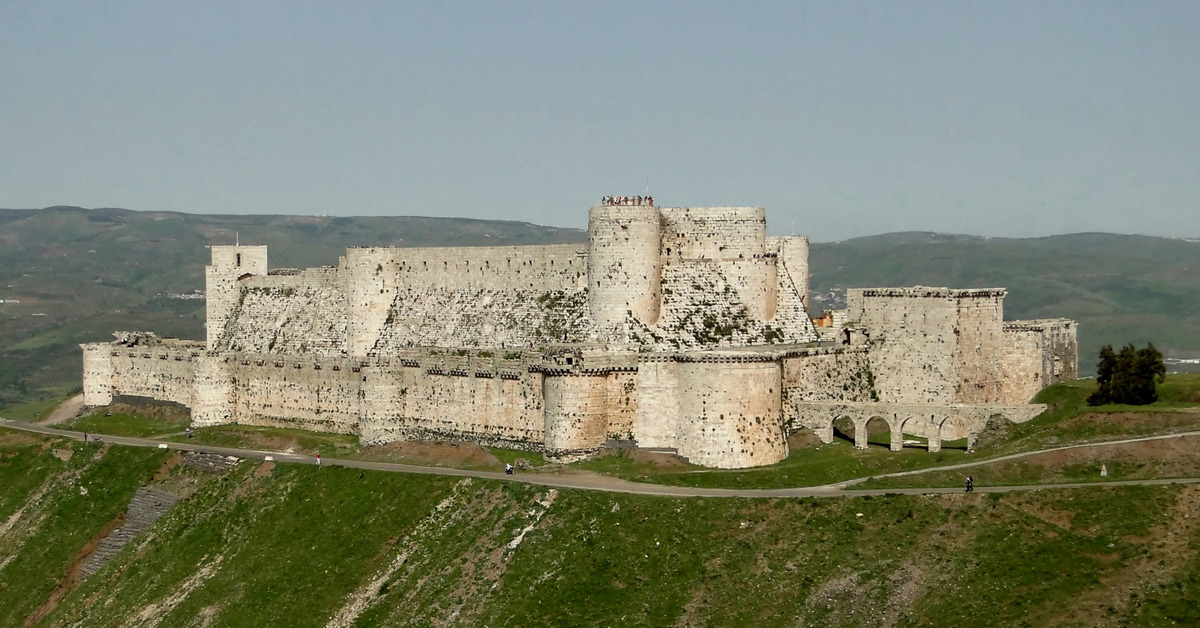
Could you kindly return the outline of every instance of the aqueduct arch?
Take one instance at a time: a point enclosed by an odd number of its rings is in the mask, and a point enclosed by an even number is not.
[[[824,443],[833,443],[835,438],[835,423],[849,422],[853,427],[853,436],[843,429],[838,429],[846,440],[852,439],[856,448],[867,449],[869,445],[868,424],[874,420],[886,423],[890,433],[889,444],[892,451],[903,450],[903,435],[907,433],[928,439],[928,452],[939,452],[943,441],[967,438],[967,450],[973,450],[978,436],[993,416],[1000,415],[1018,423],[1029,420],[1044,410],[1045,405],[1035,404],[1016,406],[985,405],[975,406],[958,404],[937,406],[930,405],[910,406],[875,402],[847,403],[811,403],[797,402],[784,407],[785,419],[789,432],[805,428],[810,429]]]

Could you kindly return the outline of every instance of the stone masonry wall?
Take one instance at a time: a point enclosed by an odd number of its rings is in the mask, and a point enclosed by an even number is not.
[[[765,210],[760,207],[708,207],[704,208],[662,208],[662,254],[664,267],[696,260],[708,260],[719,268],[729,285],[734,289],[752,317],[761,320],[770,320],[774,315],[777,285],[776,252],[766,250],[766,231]]]
[[[696,464],[721,468],[737,468],[770,464],[787,456],[780,403],[781,375],[778,362],[769,358],[687,354],[676,356],[646,356],[639,358],[636,376],[637,420],[633,426],[633,435],[640,447],[670,449]]]
[[[875,374],[875,387],[881,401],[901,403],[954,403],[959,375],[956,362],[958,297],[946,289],[847,289],[850,325],[858,324],[866,327],[870,334],[872,370]]]
[[[203,353],[202,343],[177,343],[172,345],[123,347],[116,344],[99,345],[108,349],[111,396],[138,396],[179,403],[190,407],[194,378],[193,360]],[[94,358],[102,357],[103,351],[91,350]]]
[[[240,424],[296,427],[313,431],[357,434],[361,409],[359,395],[360,381],[347,360],[339,358],[323,358],[311,355],[267,355],[248,353],[228,353],[221,355],[227,362],[232,384],[232,421]]]
[[[316,268],[286,275],[269,275],[249,277],[239,282],[240,294],[216,348],[222,351],[257,353],[313,354],[319,356],[346,355],[348,351],[346,299],[337,270],[332,268]]]
[[[955,364],[957,368],[957,389],[953,400],[957,403],[972,404],[996,403],[1004,400],[1004,381],[998,357],[1005,353],[1007,343],[1002,328],[1003,316],[1002,301],[1005,294],[1003,290],[988,291],[971,291],[970,295],[955,299],[957,321],[955,329]]]
[[[781,284],[789,286],[791,291],[798,296],[807,310],[811,304],[810,297],[809,242],[808,238],[803,236],[790,236],[788,237],[768,237],[766,242],[767,250],[776,252],[780,267],[778,271]],[[780,295],[785,293],[781,288]]]
[[[1077,346],[1074,321],[1062,319],[1015,321],[1004,323],[1004,333],[1007,346],[1000,356],[999,364],[1004,389],[1003,396],[1008,403],[1023,403],[1029,401],[1043,388],[1057,382],[1078,377]]]
[[[866,347],[800,349],[782,359],[782,381],[784,405],[794,402],[864,402],[876,400],[875,379]]]
[[[544,441],[544,408],[542,400],[542,375],[530,373],[519,364],[497,359],[454,356],[429,356],[420,359],[382,360],[379,366],[364,368],[362,428],[361,438],[366,442],[378,443],[401,439],[466,439],[484,443],[542,450]]]
[[[609,404],[607,379],[605,375],[572,374],[574,375],[547,376],[543,380],[545,411],[545,445],[548,450],[564,452],[590,452],[602,446],[607,439],[608,408]]]
[[[112,386],[113,380],[112,345],[108,343],[90,343],[82,345],[82,359],[84,404],[88,406],[100,406],[109,404],[113,401]]]
[[[540,246],[403,248],[352,248],[340,261],[339,268],[345,275],[350,314],[348,325],[351,355],[366,355],[375,344],[388,323],[388,315],[402,292],[420,294],[430,290],[445,292],[567,291],[583,288],[587,280],[587,262],[585,251],[574,245]]]
[[[501,352],[548,343],[578,343],[591,341],[593,329],[588,318],[587,292],[579,289],[546,291],[514,290],[457,290],[426,288],[400,290],[389,310],[380,337],[368,353],[380,355],[397,355],[406,348],[416,346],[492,347]]]
[[[681,436],[681,411],[679,363],[664,356],[647,355],[639,358],[636,380],[636,387],[638,398],[637,418],[632,431],[640,447],[679,449]]]
[[[234,410],[234,384],[229,363],[231,359],[214,352],[209,352],[193,359],[194,379],[192,394],[192,401],[190,405],[192,426],[201,427],[225,424],[232,421]]]
[[[680,363],[679,371],[680,424],[683,428],[678,452],[692,463],[715,468],[741,468],[775,463],[787,456],[788,449],[780,405],[780,367],[775,361],[704,361]]]

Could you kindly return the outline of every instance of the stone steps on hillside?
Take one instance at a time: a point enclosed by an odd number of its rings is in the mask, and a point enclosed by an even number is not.
[[[179,498],[171,493],[148,487],[139,487],[128,507],[123,525],[101,540],[95,551],[88,558],[80,570],[81,577],[86,578],[97,572],[114,556],[139,534],[147,530],[175,504]]]
[[[241,460],[234,456],[223,456],[223,455],[189,451],[183,454],[183,463],[184,465],[197,470],[210,473],[222,473],[233,467]]]

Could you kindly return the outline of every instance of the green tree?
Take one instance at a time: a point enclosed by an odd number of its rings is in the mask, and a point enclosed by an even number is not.
[[[1088,405],[1120,404],[1135,405],[1147,405],[1157,401],[1156,385],[1165,379],[1165,367],[1161,354],[1152,343],[1140,350],[1129,344],[1122,348],[1119,353],[1115,352],[1111,345],[1105,345],[1100,351],[1097,372],[1098,389],[1087,398]]]

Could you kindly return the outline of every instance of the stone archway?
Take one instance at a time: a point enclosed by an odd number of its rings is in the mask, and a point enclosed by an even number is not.
[[[875,416],[865,417],[855,422],[855,446],[859,449],[867,449],[873,444],[894,449],[894,431],[891,423],[886,418],[877,415]]]
[[[829,442],[843,441],[855,445],[856,421],[848,415],[841,415],[831,419],[829,424],[830,438]]]
[[[931,445],[937,439],[936,432],[940,429],[939,421],[935,415],[925,415],[911,414],[901,419],[896,419],[899,427],[894,450],[898,451],[906,447],[930,450]],[[905,436],[912,436],[926,440],[924,445],[907,443]]]
[[[970,450],[970,434],[968,422],[958,415],[952,415],[941,420],[936,429],[936,437],[931,437],[929,443],[929,452],[940,451],[944,448],[955,449],[966,451]]]

